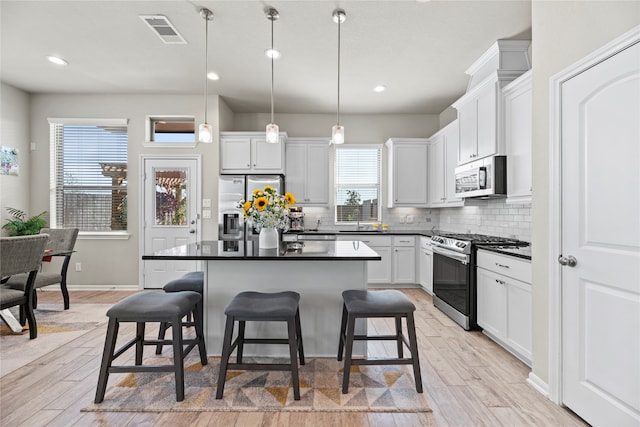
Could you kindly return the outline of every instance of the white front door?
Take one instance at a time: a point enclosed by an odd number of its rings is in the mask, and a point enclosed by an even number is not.
[[[197,158],[162,158],[151,157],[143,159],[144,176],[143,191],[143,243],[142,254],[151,254],[160,250],[196,242],[200,234],[198,213],[199,185],[200,176]],[[142,262],[142,282],[144,288],[161,288],[169,281],[197,268],[196,261],[162,261],[148,260]]]
[[[561,255],[558,261],[561,265],[562,332],[562,402],[594,426],[640,426],[640,43],[636,43],[564,82],[561,87],[561,181]]]

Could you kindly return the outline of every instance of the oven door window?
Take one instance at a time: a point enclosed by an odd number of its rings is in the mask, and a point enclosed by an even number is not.
[[[458,260],[434,252],[433,265],[433,290],[435,295],[461,313],[468,316],[470,315],[470,289],[471,269],[469,263],[465,264]]]

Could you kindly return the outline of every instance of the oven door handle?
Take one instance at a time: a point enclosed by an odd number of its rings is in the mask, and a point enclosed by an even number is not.
[[[432,249],[434,253],[436,253],[446,257],[454,259],[466,265],[467,264],[469,263],[469,259],[468,255],[456,253],[436,246],[435,245]]]

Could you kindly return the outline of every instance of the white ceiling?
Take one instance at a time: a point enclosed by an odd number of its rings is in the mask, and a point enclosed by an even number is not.
[[[263,53],[270,44],[270,23],[264,15],[265,6],[273,6],[280,12],[280,19],[274,23],[275,47],[284,54],[275,63],[275,112],[320,113],[335,112],[337,84],[337,26],[332,19],[332,12],[337,6],[346,10],[347,20],[342,26],[341,113],[416,113],[438,114],[465,92],[468,78],[464,71],[498,39],[529,39],[531,35],[531,1],[425,1],[405,0],[383,1],[344,0],[204,1],[145,0],[129,1],[55,1],[1,0],[0,5],[1,23],[0,78],[6,83],[32,93],[125,93],[202,94],[204,89],[204,40],[205,22],[198,12],[204,5],[216,14],[209,27],[209,69],[220,73],[221,80],[209,82],[209,93],[219,93],[234,112],[268,112],[270,108],[270,62]],[[189,44],[164,45],[138,16],[164,14]],[[70,64],[62,68],[49,63],[44,57],[53,54],[64,57]],[[373,87],[379,84],[388,86],[384,93],[373,93]]]

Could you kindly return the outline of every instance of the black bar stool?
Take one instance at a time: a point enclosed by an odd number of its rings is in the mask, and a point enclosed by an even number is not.
[[[291,371],[295,400],[300,400],[298,367],[298,354],[300,364],[305,365],[299,310],[299,304],[300,294],[290,291],[274,293],[264,293],[249,291],[237,294],[227,306],[225,310],[226,322],[217,388],[216,399],[221,399],[223,396],[227,370],[262,370]],[[244,344],[289,344],[290,364],[262,363],[242,363]],[[245,321],[287,321],[288,339],[268,338],[245,338]],[[239,324],[238,337],[232,342],[234,324],[237,320]],[[237,363],[229,363],[230,356],[237,347]]]
[[[401,291],[393,290],[367,291],[363,290],[347,290],[342,293],[343,299],[343,307],[339,346],[337,360],[342,360],[344,348],[345,357],[342,393],[348,394],[350,370],[352,365],[399,365],[412,364],[413,368],[417,393],[423,393],[414,320],[415,305]],[[352,353],[354,340],[392,340],[397,342],[397,358],[374,358],[352,359]],[[395,318],[396,335],[355,335],[355,322],[357,318]],[[402,333],[402,317],[406,319],[409,340]],[[412,357],[404,358],[403,350],[403,344],[409,348]]]
[[[107,312],[109,321],[95,398],[95,403],[103,402],[109,373],[137,372],[175,372],[176,401],[184,401],[184,359],[197,344],[199,349],[201,365],[207,365],[207,357],[202,326],[201,312],[202,296],[196,292],[187,291],[172,293],[145,292],[132,295],[113,305]],[[154,365],[142,366],[143,352],[144,345],[157,345],[160,343],[173,345],[173,365]],[[167,322],[173,326],[172,340],[146,340],[144,336],[146,322]],[[119,350],[115,349],[120,322],[133,322],[137,324],[136,337],[125,344]],[[183,318],[188,313],[193,313],[196,333],[196,339],[183,339],[181,324]],[[113,361],[135,344],[135,365],[112,366]]]
[[[187,291],[197,292],[201,295],[203,295],[204,272],[189,272],[178,278],[167,283],[163,288],[164,292],[169,293]],[[158,340],[164,340],[166,331],[172,325],[167,322],[161,322],[159,327]],[[191,314],[189,313],[186,317],[186,321],[181,323],[183,327],[189,327],[194,326],[194,322],[191,319]],[[156,348],[156,354],[161,354],[163,346],[162,344],[158,344]],[[201,319],[203,319],[203,302],[200,306]]]

